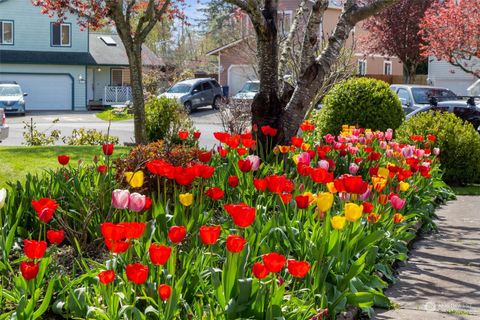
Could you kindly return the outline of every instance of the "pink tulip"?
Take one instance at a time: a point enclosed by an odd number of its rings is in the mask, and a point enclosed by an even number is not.
[[[438,148],[433,148],[433,154],[437,156],[440,154],[440,149]]]
[[[355,136],[359,136],[360,132],[361,134],[361,129],[357,128],[355,128],[352,132],[353,135]]]
[[[402,153],[405,158],[409,158],[412,157],[413,153],[413,148],[410,146],[404,146],[406,147],[402,148]]]
[[[249,160],[252,165],[252,171],[257,171],[260,165],[260,157],[259,157],[255,155],[250,155],[245,159]]]
[[[306,165],[310,165],[311,158],[309,153],[308,152],[304,152],[300,154],[297,159],[299,163],[305,164]]]
[[[384,136],[384,133],[380,131],[379,131],[374,134],[376,134],[376,138],[379,140],[383,140]]]
[[[390,141],[391,139],[392,141],[393,135],[393,130],[391,129],[387,129],[387,131],[385,133],[385,139]]]
[[[373,138],[373,132],[369,131],[365,133],[365,136],[367,140],[372,140]]]
[[[416,148],[415,153],[418,158],[422,158],[424,156],[425,152],[423,149],[417,149]]]
[[[145,206],[146,200],[146,199],[145,195],[142,195],[138,193],[133,193],[131,194],[130,195],[130,199],[128,207],[130,208],[128,209],[135,212],[139,212],[143,210]]]
[[[329,168],[329,162],[325,160],[321,160],[319,161],[318,162],[318,167],[324,169],[324,170],[328,170]]]
[[[359,168],[359,166],[358,165],[354,163],[350,163],[349,168],[349,170],[350,174],[354,175],[358,172]]]
[[[401,210],[403,207],[405,203],[405,200],[398,197],[398,196],[395,195],[391,197],[390,201],[393,209],[397,211]]]
[[[365,137],[359,137],[358,142],[363,145],[366,144],[366,140]]]
[[[332,134],[328,134],[323,137],[325,139],[326,143],[331,143],[335,140],[335,136],[332,135]]]
[[[381,149],[386,149],[387,145],[387,142],[385,141],[380,141],[380,145],[379,143]]]
[[[393,157],[394,153],[392,149],[388,149],[387,151],[386,149],[386,157],[389,158]]]
[[[130,192],[127,190],[115,189],[112,193],[112,206],[117,209],[125,209],[128,207],[130,196]]]
[[[368,187],[364,194],[358,196],[358,200],[360,201],[364,201],[368,200],[368,197],[369,199],[371,193],[371,189],[369,188]]]
[[[348,152],[351,154],[356,154],[358,152],[358,148],[353,146],[349,146],[348,148]]]

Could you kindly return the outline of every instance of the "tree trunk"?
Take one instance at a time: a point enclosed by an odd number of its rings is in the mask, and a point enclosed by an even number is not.
[[[416,73],[417,64],[410,62],[406,62],[403,64],[404,82],[404,83],[409,84],[410,84],[414,83],[415,79]]]
[[[145,108],[142,77],[142,62],[141,53],[142,49],[141,45],[134,44],[133,50],[127,50],[130,67],[130,76],[133,102],[134,120],[134,128],[135,144],[144,144],[148,143],[145,122]]]

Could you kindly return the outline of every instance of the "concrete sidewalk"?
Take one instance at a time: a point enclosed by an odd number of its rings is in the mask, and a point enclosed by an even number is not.
[[[386,295],[399,307],[394,310],[385,310],[377,309],[377,315],[374,319],[406,319],[410,320],[463,319],[480,319],[480,197],[459,196],[457,200],[451,202],[437,210],[438,218],[437,223],[439,228],[438,233],[430,234],[415,242],[405,265],[399,268],[399,281],[393,285],[386,291]]]

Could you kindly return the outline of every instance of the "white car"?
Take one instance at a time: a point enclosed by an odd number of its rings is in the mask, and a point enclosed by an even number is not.
[[[8,137],[9,132],[9,128],[6,124],[6,119],[4,111],[4,109],[0,108],[0,142],[4,140]]]
[[[260,83],[260,81],[256,80],[254,81],[247,81],[239,92],[232,97],[233,100],[253,100],[255,96],[259,91]]]

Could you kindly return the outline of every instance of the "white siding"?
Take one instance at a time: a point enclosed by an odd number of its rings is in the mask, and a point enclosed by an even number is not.
[[[434,58],[429,58],[428,73],[428,77],[432,85],[436,86],[445,87],[449,88],[457,94],[462,95],[467,95],[467,88],[477,80],[473,75],[466,73],[458,67],[455,67],[445,61],[440,61]]]

